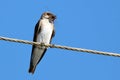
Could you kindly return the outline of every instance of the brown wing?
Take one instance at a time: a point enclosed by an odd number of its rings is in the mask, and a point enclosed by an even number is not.
[[[52,39],[55,35],[55,29],[53,29],[53,30],[50,42],[51,44]]]
[[[40,20],[39,20],[36,25],[34,30],[34,34],[33,41],[36,42],[37,42],[37,36],[41,29],[41,27],[39,27],[40,23]],[[33,52],[33,51],[36,46],[34,44],[32,47],[32,54]],[[32,56],[32,55],[31,54],[31,56]]]
[[[34,30],[34,34],[33,41],[36,42],[36,40],[37,36],[41,29],[41,27],[39,27],[40,21],[38,21],[36,25]]]
[[[36,42],[37,42],[37,36],[41,29],[41,27],[39,27],[40,23],[40,20],[39,20],[36,25],[34,30],[34,34],[33,41]],[[32,58],[34,50],[34,48],[37,46],[33,45],[32,47],[32,51],[31,55],[30,64],[29,72],[32,73],[34,73],[35,68],[32,64]]]
[[[56,36],[55,35],[55,29],[53,29],[52,37]]]
[[[41,27],[39,26],[40,25],[40,20],[37,23],[34,30],[34,37],[33,37],[33,40],[34,42],[37,42],[37,36],[41,29]],[[35,45],[32,46],[32,54],[33,54],[34,49],[36,47]],[[32,55],[31,55],[32,56]],[[32,57],[31,57],[32,58]]]

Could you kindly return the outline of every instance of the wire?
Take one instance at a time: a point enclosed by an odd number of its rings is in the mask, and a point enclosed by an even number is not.
[[[36,42],[35,42],[24,40],[17,39],[4,37],[0,36],[0,40],[8,41],[13,42],[22,43],[26,44],[35,45],[39,47],[43,46],[52,48],[56,48],[68,50],[76,51],[80,52],[84,52],[96,54],[104,55],[109,56],[120,57],[120,54],[117,53],[107,52],[100,51],[87,49],[79,48],[72,47],[66,46],[57,45],[53,44],[47,44]]]

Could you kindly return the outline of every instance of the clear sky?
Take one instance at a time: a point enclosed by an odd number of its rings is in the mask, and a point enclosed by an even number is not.
[[[0,36],[2,36],[32,41],[34,29],[35,25],[39,19],[42,13],[46,11],[49,11],[53,13],[57,16],[55,23],[56,34],[52,42],[54,44],[64,45],[68,46],[84,48],[103,51],[113,52],[120,53],[120,36],[119,38],[120,32],[120,0],[1,0],[0,3]],[[23,44],[3,41],[0,41],[0,79],[3,80],[120,80],[120,58],[116,57],[112,57],[100,55],[90,54],[81,52],[67,51],[69,50],[53,49],[49,48],[42,60],[38,65],[37,67],[34,75],[29,74],[28,71],[30,61],[31,51],[32,46],[30,45]]]

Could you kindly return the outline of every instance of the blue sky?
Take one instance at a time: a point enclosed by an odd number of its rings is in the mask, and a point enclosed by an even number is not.
[[[120,39],[119,35],[120,35],[120,0],[18,0],[1,0],[0,3],[0,36],[10,37],[19,39],[28,40],[32,41],[33,35],[34,27],[43,12],[48,11],[52,12],[52,13],[56,14],[57,18],[55,22],[56,35],[53,39],[52,43],[55,44],[70,46],[90,49],[104,51],[120,53],[120,44],[119,46]],[[29,74],[28,71],[31,53],[31,45],[2,41],[0,41],[0,64],[1,62],[0,69],[0,79],[7,80],[63,80],[120,80],[119,73],[120,75],[120,58],[116,57],[112,57],[92,54],[85,53],[81,52],[77,52],[65,50],[57,49],[48,49],[48,50],[42,60],[38,65],[37,67],[34,75]]]

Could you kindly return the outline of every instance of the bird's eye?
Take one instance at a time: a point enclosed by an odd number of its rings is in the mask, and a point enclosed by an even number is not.
[[[50,15],[50,13],[47,13],[47,15]]]
[[[56,17],[52,16],[52,20],[53,19]]]

